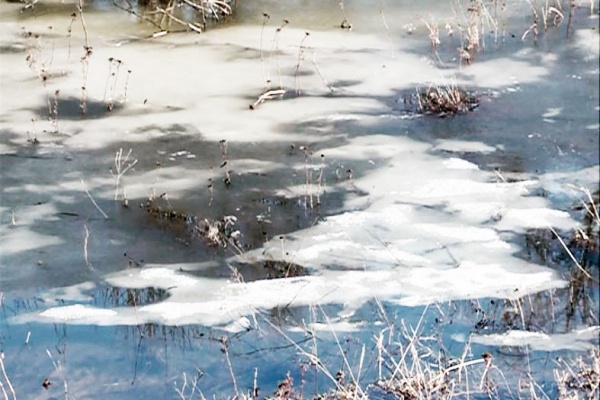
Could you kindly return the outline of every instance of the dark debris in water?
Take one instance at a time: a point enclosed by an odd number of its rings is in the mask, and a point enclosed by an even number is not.
[[[229,215],[216,220],[213,220],[206,218],[199,220],[191,220],[191,228],[193,233],[203,238],[211,246],[216,246],[227,247],[229,243],[238,248],[241,248],[240,240],[241,236],[241,232],[235,229],[235,225],[237,221],[237,217]]]
[[[242,246],[240,242],[241,236],[241,232],[235,228],[237,217],[229,214],[218,219],[202,218],[174,209],[169,203],[164,194],[157,198],[151,197],[144,203],[140,205],[154,220],[169,224],[175,234],[179,232],[185,234],[189,240],[198,237],[202,238],[209,246],[220,247],[224,248],[231,245],[241,251]],[[164,199],[164,204],[160,201]]]
[[[263,268],[267,271],[268,278],[272,279],[304,276],[308,275],[308,270],[304,267],[300,265],[289,262],[272,260],[267,260],[262,263]]]
[[[590,272],[598,272],[598,268],[600,261],[600,254],[598,228],[598,223],[592,219],[584,219],[584,222],[580,228],[576,229],[570,233],[559,238],[549,229],[532,229],[525,233],[525,247],[530,258],[537,259],[542,262],[548,264],[567,265],[571,263],[575,260],[581,268]]]
[[[573,209],[586,212],[582,217],[580,227],[569,232],[560,233],[550,229],[532,229],[526,232],[524,238],[526,255],[529,260],[543,264],[557,271],[568,283],[565,288],[542,292],[523,298],[512,300],[493,300],[484,311],[480,306],[474,310],[477,318],[473,328],[479,333],[500,333],[516,329],[524,329],[537,332],[552,333],[563,333],[575,327],[596,325],[600,301],[598,287],[600,257],[599,244],[599,227],[600,219],[597,214],[599,193],[593,193],[588,202]]]
[[[290,262],[275,260],[259,260],[261,261],[249,262],[243,262],[235,263],[232,266],[241,279],[246,282],[267,279],[278,279],[285,278],[300,277],[309,275],[309,270],[303,266]]]

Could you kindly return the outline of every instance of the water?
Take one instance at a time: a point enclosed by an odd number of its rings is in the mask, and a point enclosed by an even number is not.
[[[506,11],[489,9],[506,27],[506,35],[485,34],[485,45],[469,66],[457,58],[467,5],[433,2],[348,2],[291,1],[241,3],[231,19],[201,35],[179,32],[152,39],[153,27],[137,23],[130,15],[101,4],[85,10],[87,37],[70,4],[45,3],[23,12],[18,4],[2,3],[1,112],[0,289],[2,296],[0,343],[8,376],[19,398],[62,398],[66,381],[68,398],[190,398],[194,378],[205,396],[228,396],[253,389],[256,367],[261,396],[273,394],[289,370],[296,390],[311,395],[334,387],[309,354],[316,354],[333,377],[339,370],[361,376],[360,383],[373,398],[387,398],[371,384],[393,373],[394,364],[417,328],[419,350],[431,365],[439,361],[430,352],[477,362],[488,351],[507,381],[493,374],[498,399],[517,396],[519,376],[527,370],[551,399],[557,392],[552,373],[557,355],[571,360],[597,345],[597,295],[594,284],[568,270],[560,243],[553,241],[546,259],[533,251],[551,226],[567,238],[583,217],[571,208],[586,196],[576,186],[598,189],[598,19],[584,4],[576,8],[572,36],[567,40],[565,23],[542,34],[535,45],[532,36],[519,40],[532,21],[527,4],[511,3]],[[479,105],[472,113],[442,117],[418,114],[403,100],[432,85],[459,85],[478,95]],[[240,230],[240,242],[217,247],[194,224],[210,225],[226,216],[238,218],[225,234]],[[287,94],[249,109],[266,87],[277,90],[281,84]],[[439,25],[441,46],[431,50],[426,23]],[[376,337],[388,342],[389,357],[380,365]],[[482,381],[483,364],[473,364],[470,381]],[[526,331],[527,335],[505,338],[511,330]],[[590,269],[597,279],[597,256],[592,258]],[[488,398],[479,384],[472,394]],[[276,29],[284,18],[290,21],[279,33]],[[41,384],[45,377],[53,383],[47,391]],[[93,53],[84,58],[86,39]],[[353,29],[339,28],[345,18]]]

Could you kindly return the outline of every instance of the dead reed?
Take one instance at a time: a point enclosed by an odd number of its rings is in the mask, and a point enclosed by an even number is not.
[[[115,194],[114,199],[115,201],[119,199],[119,195],[120,183],[124,175],[132,168],[137,164],[138,160],[136,159],[130,159],[132,152],[132,148],[123,156],[123,149],[121,148],[115,153],[114,164],[114,171],[111,167],[111,172],[115,177]],[[121,194],[121,199],[124,205],[126,205],[127,201],[126,193],[124,187]]]
[[[558,387],[559,393],[558,400],[587,399],[596,399],[600,397],[600,349],[598,347],[590,351],[587,355],[578,357],[574,362],[568,362],[563,359],[558,359],[557,366],[554,370],[554,376]]]
[[[93,49],[89,43],[89,39],[87,27],[83,11],[83,0],[78,0],[77,9],[79,17],[84,34],[84,43],[83,47],[84,53],[80,59],[82,71],[82,79],[81,94],[80,109],[82,114],[87,114],[87,100],[88,96],[87,91],[87,84],[89,69],[89,62],[91,57],[93,53]]]
[[[114,110],[114,99],[115,99],[117,83],[120,69],[124,62],[111,56],[108,60],[109,66],[108,74],[105,86],[103,102],[104,100],[107,104],[107,108],[109,112]]]
[[[458,114],[465,113],[472,110],[477,107],[478,101],[475,95],[470,94],[465,90],[460,88],[453,84],[448,84],[444,85],[432,85],[425,89],[417,88],[416,98],[417,106],[417,112],[430,114],[434,114],[438,116],[445,116],[451,114]]]
[[[232,183],[230,171],[227,158],[227,145],[228,147],[227,140],[223,139],[219,141],[221,153],[221,159],[222,161],[220,167],[224,172],[224,177],[223,181],[226,187],[230,187]]]
[[[304,61],[305,52],[305,48],[304,43],[309,36],[310,34],[309,32],[305,32],[305,34],[300,43],[298,53],[297,59],[297,63],[295,67],[294,73],[295,89],[296,95],[300,95],[299,80],[299,76],[300,66],[302,62],[303,61]]]

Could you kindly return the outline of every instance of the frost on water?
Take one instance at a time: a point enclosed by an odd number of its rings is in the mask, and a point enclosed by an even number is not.
[[[409,306],[464,299],[493,298],[513,299],[544,290],[564,287],[567,283],[548,268],[528,262],[514,255],[520,250],[514,238],[531,228],[570,229],[576,225],[567,213],[549,208],[547,200],[531,195],[540,185],[540,181],[532,179],[508,182],[491,172],[485,172],[455,155],[440,157],[432,154],[430,145],[387,136],[371,136],[352,139],[344,146],[322,151],[327,160],[341,154],[351,155],[355,161],[376,159],[381,168],[375,168],[353,179],[351,190],[368,194],[349,199],[342,214],[329,217],[310,228],[290,233],[281,240],[272,240],[260,248],[230,259],[231,264],[275,260],[302,265],[310,271],[307,276],[245,282],[219,278],[199,278],[180,271],[181,265],[148,265],[141,269],[128,269],[105,277],[105,281],[112,286],[128,288],[160,287],[168,291],[170,297],[158,303],[138,306],[135,311],[128,307],[117,307],[108,311],[89,306],[71,306],[55,307],[36,315],[22,315],[17,319],[89,324],[135,324],[155,322],[171,325],[197,323],[229,330],[245,330],[261,311],[279,307],[336,304],[343,306],[335,322],[336,326],[348,328],[345,323],[357,309],[375,297],[383,301]],[[331,184],[330,190],[348,189],[347,182]]]

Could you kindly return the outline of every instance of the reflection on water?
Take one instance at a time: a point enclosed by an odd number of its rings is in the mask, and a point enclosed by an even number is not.
[[[302,387],[305,396],[338,390],[328,376],[347,387],[353,383],[359,367],[361,387],[376,399],[381,394],[377,386],[400,393],[420,381],[422,374],[408,374],[416,368],[423,368],[427,377],[420,390],[440,390],[443,386],[429,384],[438,379],[458,390],[467,390],[465,385],[485,379],[489,387],[474,386],[469,389],[474,397],[484,396],[492,387],[501,399],[509,393],[526,393],[529,389],[512,385],[525,373],[529,374],[528,385],[547,382],[543,393],[552,398],[558,389],[551,385],[553,366],[547,366],[546,351],[537,351],[533,340],[531,349],[525,342],[506,343],[490,354],[490,346],[468,341],[468,332],[484,335],[524,329],[522,324],[551,333],[545,327],[561,318],[556,302],[562,295],[558,292],[551,295],[533,296],[519,303],[482,299],[421,308],[400,308],[373,302],[358,310],[356,322],[344,323],[334,316],[341,310],[335,307],[319,308],[276,309],[257,317],[260,329],[229,334],[194,325],[174,326],[148,324],[126,327],[104,327],[42,324],[8,325],[3,320],[2,340],[6,347],[4,360],[12,383],[22,397],[35,397],[38,393],[57,394],[61,392],[63,379],[67,381],[69,395],[90,398],[138,398],[155,395],[165,399],[179,399],[176,389],[182,390],[184,372],[189,385],[195,376],[198,390],[220,396],[232,396],[236,385],[240,393],[248,393],[258,385],[262,395],[275,394],[288,371],[296,389]],[[562,345],[591,347],[582,334],[566,340]],[[53,384],[48,393],[35,389],[47,377]],[[63,372],[54,370],[46,355],[48,350]],[[493,370],[486,379],[486,357],[492,357]],[[546,346],[562,344],[549,336],[541,342]],[[27,338],[26,351],[17,351],[17,343]],[[464,362],[469,363],[458,377],[455,369]],[[569,352],[554,351],[551,357],[568,356]],[[409,321],[420,321],[418,327],[407,325]],[[364,324],[369,319],[375,324]]]
[[[165,289],[149,287],[149,288],[136,289],[112,287],[108,287],[99,290],[95,293],[93,303],[98,305],[101,307],[120,307],[124,306],[137,307],[162,301],[168,297],[168,293]]]

